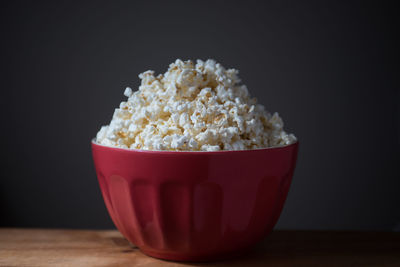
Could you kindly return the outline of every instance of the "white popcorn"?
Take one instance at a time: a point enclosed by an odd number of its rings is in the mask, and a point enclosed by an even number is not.
[[[131,96],[133,91],[132,90],[130,87],[127,87],[124,92],[124,94],[126,97],[130,97]]]
[[[296,137],[283,131],[283,121],[276,112],[272,115],[265,110],[264,106],[256,103],[256,99],[250,97],[247,87],[242,84],[235,69],[226,69],[214,60],[197,60],[196,65],[191,61],[183,61],[178,59],[170,65],[166,73],[155,76],[154,71],[146,71],[138,76],[142,81],[138,91],[133,92],[130,87],[125,88],[124,95],[129,98],[117,108],[109,125],[101,127],[96,136],[96,140],[99,144],[124,148],[151,150],[200,151],[241,150],[262,148],[286,145],[296,142]]]

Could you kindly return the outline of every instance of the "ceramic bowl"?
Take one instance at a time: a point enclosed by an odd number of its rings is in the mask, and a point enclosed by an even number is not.
[[[145,254],[158,258],[179,261],[207,261],[232,257],[250,248],[263,238],[272,230],[278,219],[284,204],[291,182],[297,159],[298,143],[280,147],[253,150],[233,151],[198,152],[148,151],[108,147],[92,142],[92,149],[95,166],[102,194],[109,213],[115,225],[122,234]]]

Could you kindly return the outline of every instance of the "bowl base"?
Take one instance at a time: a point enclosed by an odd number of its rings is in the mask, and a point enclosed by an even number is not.
[[[223,253],[219,252],[203,254],[196,254],[186,253],[178,254],[165,252],[161,252],[150,250],[140,248],[140,251],[146,255],[155,258],[163,260],[171,261],[184,262],[205,262],[216,261],[229,260],[240,257],[248,253],[253,247],[249,247],[238,251],[231,251]]]

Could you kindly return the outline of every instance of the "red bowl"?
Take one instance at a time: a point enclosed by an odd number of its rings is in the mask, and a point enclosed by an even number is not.
[[[263,238],[272,230],[278,219],[284,204],[289,189],[297,158],[298,143],[280,147],[253,150],[235,151],[200,152],[149,151],[115,148],[99,145],[92,141],[92,149],[95,166],[103,197],[111,218],[118,229],[130,242],[138,246],[145,254],[158,258],[179,261],[204,261],[228,258],[246,250]]]

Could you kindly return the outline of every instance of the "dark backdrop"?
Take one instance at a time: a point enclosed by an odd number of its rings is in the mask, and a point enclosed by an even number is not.
[[[1,226],[30,227],[112,228],[98,186],[91,158],[90,141],[102,125],[107,124],[123,97],[125,86],[138,87],[138,74],[149,69],[164,73],[169,63],[177,59],[214,58],[225,66],[240,69],[240,75],[252,94],[271,111],[277,111],[283,116],[287,129],[297,135],[301,144],[298,165],[289,196],[277,227],[295,229],[357,229],[392,230],[399,227],[400,219],[399,170],[399,132],[398,47],[394,44],[398,33],[394,19],[396,9],[381,2],[331,2],[275,1],[266,3],[249,1],[197,1],[189,2],[154,1],[60,2],[61,1],[1,3],[1,139],[0,222]]]

